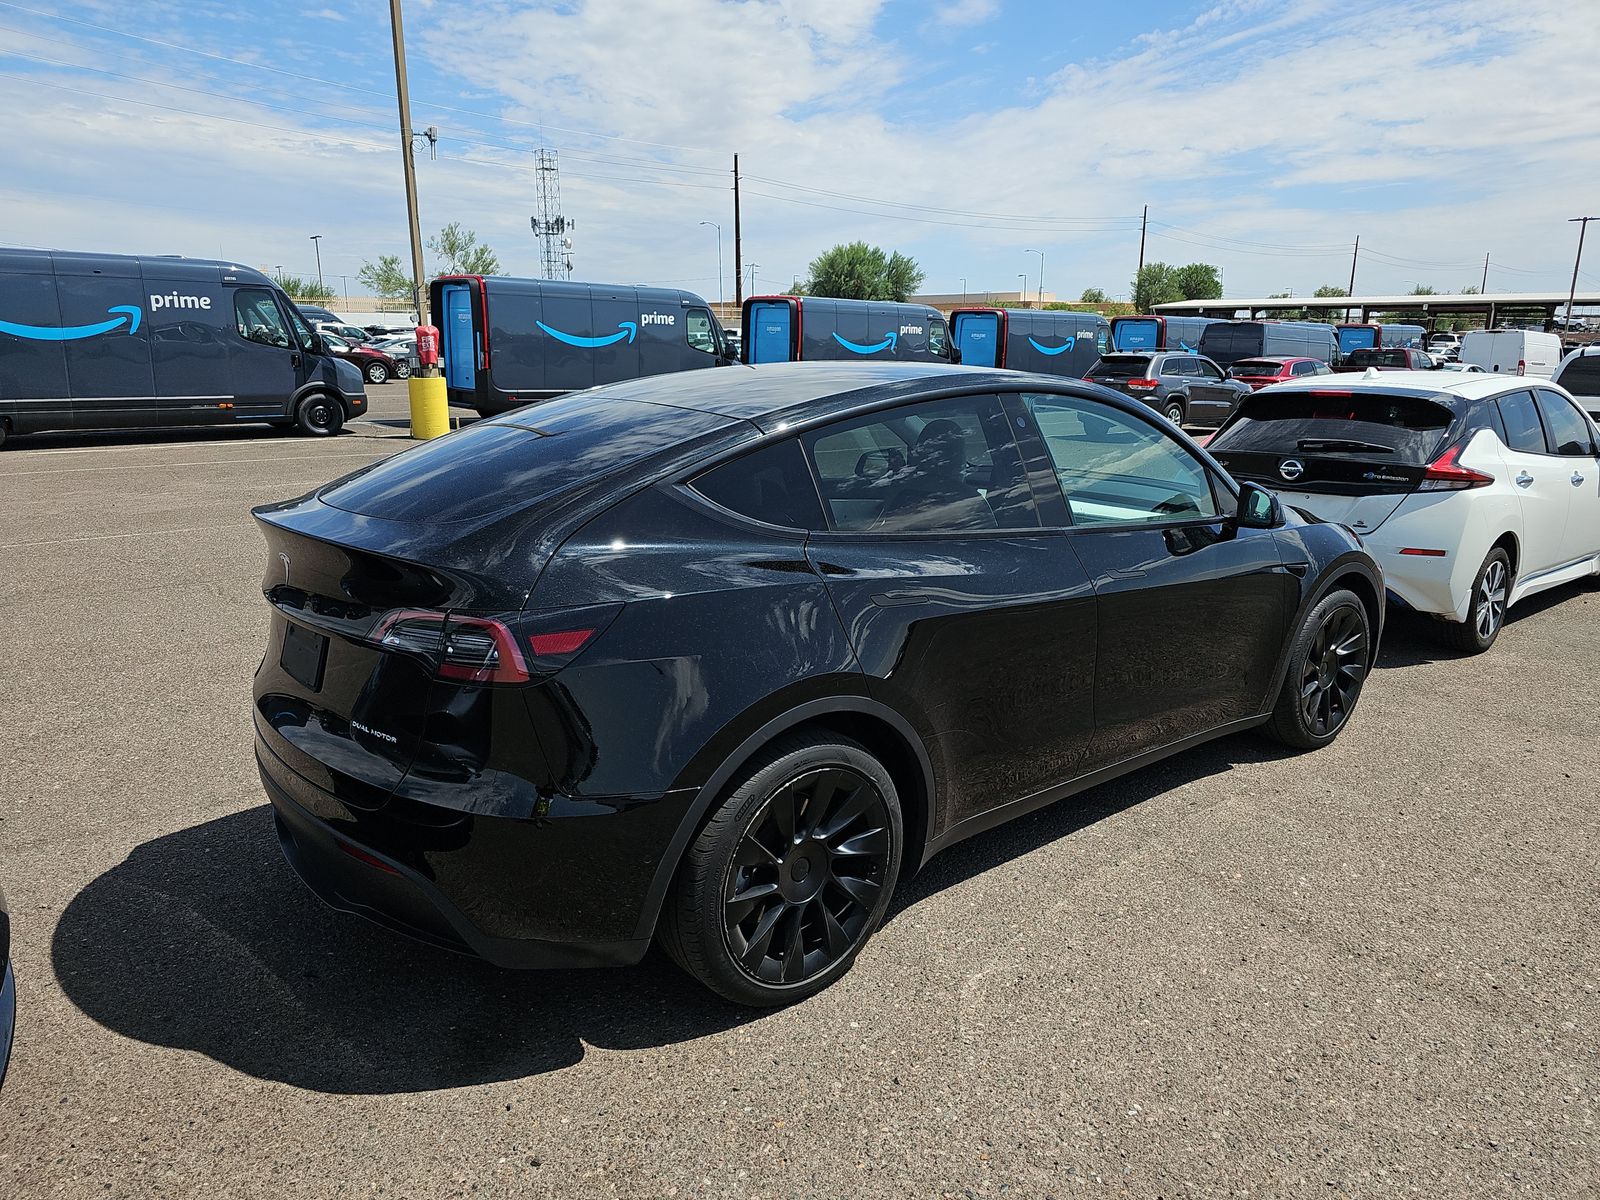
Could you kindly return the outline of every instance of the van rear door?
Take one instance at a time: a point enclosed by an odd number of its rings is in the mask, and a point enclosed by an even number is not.
[[[792,303],[783,300],[757,302],[751,306],[745,351],[749,364],[789,361],[794,358],[794,324]]]
[[[953,316],[955,342],[960,354],[960,361],[965,365],[985,367],[1000,366],[999,353],[1001,342],[1000,313],[992,312],[958,312]]]
[[[442,345],[441,349],[447,388],[477,394],[477,370],[476,353],[478,341],[474,327],[470,290],[467,284],[453,283],[442,287],[443,302],[440,323]]]

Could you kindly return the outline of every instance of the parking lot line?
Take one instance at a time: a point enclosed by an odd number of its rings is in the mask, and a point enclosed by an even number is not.
[[[28,471],[7,472],[3,479],[21,478],[29,476],[48,475],[97,471],[119,471],[161,469],[215,465],[252,464],[269,464],[281,462],[310,460],[325,461],[355,458],[371,458],[372,453],[346,453],[348,454],[274,456],[266,455],[210,460],[190,460],[158,464],[142,463],[123,465],[52,468]]]
[[[0,550],[27,548],[101,540],[156,536],[197,532],[211,532],[237,528],[249,528],[249,522],[232,522],[225,524],[182,528],[132,531],[0,544]]]

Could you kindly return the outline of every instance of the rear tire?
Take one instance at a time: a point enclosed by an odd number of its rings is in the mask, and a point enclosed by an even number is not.
[[[10,422],[7,420],[0,419],[0,449],[4,448],[10,436]]]
[[[297,407],[294,425],[304,435],[319,437],[328,437],[339,433],[344,421],[344,410],[339,402],[324,394],[318,393],[306,397]]]
[[[1294,636],[1283,686],[1266,729],[1271,738],[1296,749],[1314,749],[1331,743],[1348,722],[1358,700],[1371,664],[1371,623],[1364,605],[1352,591],[1337,588],[1316,604]]]
[[[365,376],[368,382],[375,385],[387,382],[389,375],[389,369],[381,362],[372,362],[366,367]]]
[[[1513,578],[1509,556],[1503,548],[1495,547],[1490,551],[1474,580],[1472,591],[1472,604],[1465,622],[1448,622],[1440,625],[1439,632],[1446,644],[1465,655],[1484,653],[1494,644],[1503,628]]]
[[[844,974],[884,916],[899,874],[904,825],[894,782],[884,766],[859,744],[833,735],[794,735],[777,741],[746,769],[686,853],[661,916],[657,941],[685,971],[727,999],[745,1005],[769,1007],[793,1003],[817,993]]]
[[[1181,427],[1183,423],[1185,412],[1185,406],[1181,398],[1169,397],[1164,403],[1163,411],[1167,418],[1175,425]]]

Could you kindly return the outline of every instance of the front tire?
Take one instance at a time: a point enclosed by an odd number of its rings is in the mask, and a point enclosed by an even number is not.
[[[903,846],[903,821],[895,783],[881,763],[859,744],[833,735],[795,735],[779,741],[749,767],[688,850],[662,914],[659,942],[683,969],[723,997],[740,1004],[770,1007],[792,1003],[817,993],[844,974],[881,921],[898,877]]]
[[[1490,551],[1473,582],[1472,603],[1465,622],[1447,622],[1440,627],[1443,638],[1448,645],[1464,654],[1484,653],[1493,645],[1503,627],[1513,578],[1508,554],[1503,548],[1495,547]]]
[[[313,394],[302,401],[296,410],[295,425],[300,432],[308,436],[329,437],[339,433],[344,421],[344,410],[339,402],[323,394]]]
[[[1277,741],[1298,749],[1314,749],[1331,743],[1346,725],[1362,690],[1371,660],[1371,623],[1364,605],[1353,592],[1339,588],[1320,600],[1307,616],[1295,636],[1283,685],[1266,730]]]
[[[365,377],[370,384],[381,384],[387,382],[389,375],[389,369],[382,363],[376,361],[368,364],[365,370]]]

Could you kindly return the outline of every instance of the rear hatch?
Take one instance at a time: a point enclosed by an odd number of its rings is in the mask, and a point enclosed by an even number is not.
[[[1451,407],[1422,393],[1312,390],[1267,392],[1248,397],[1207,448],[1233,476],[1269,486],[1291,504],[1363,532],[1373,531],[1391,516],[1406,496],[1417,491],[1449,440],[1457,419]]]
[[[1101,357],[1091,369],[1085,379],[1127,394],[1143,397],[1150,395],[1155,388],[1157,381],[1149,377],[1152,355],[1139,353],[1113,353]]]
[[[1360,372],[1372,368],[1380,370],[1411,370],[1411,362],[1404,348],[1365,348],[1351,351],[1333,370],[1340,373]]]
[[[638,461],[738,423],[726,417],[584,393],[524,409],[392,457],[306,497],[254,510],[268,547],[263,590],[274,611],[267,649],[256,678],[256,726],[265,745],[296,772],[354,807],[376,808],[395,791],[421,755],[458,765],[464,751],[459,729],[440,735],[467,685],[520,683],[560,665],[543,653],[551,643],[527,637],[523,610],[541,571],[568,530],[616,492],[607,479]]]

